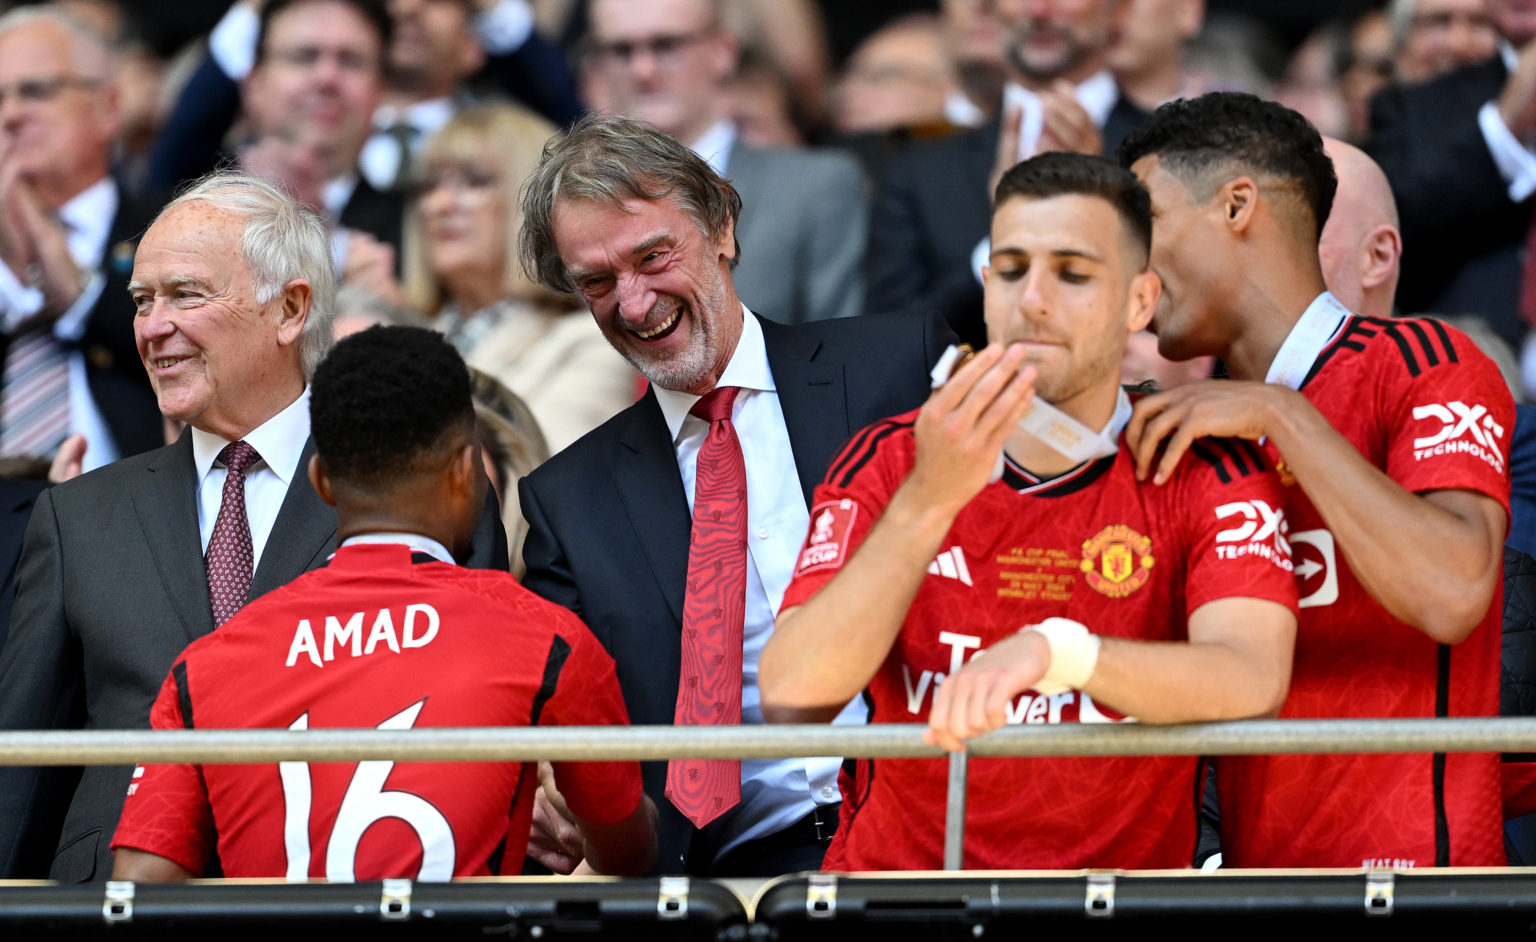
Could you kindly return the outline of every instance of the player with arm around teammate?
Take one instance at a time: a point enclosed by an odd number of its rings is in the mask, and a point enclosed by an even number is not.
[[[807,540],[760,670],[765,712],[775,720],[822,720],[867,687],[877,722],[929,722],[931,739],[950,748],[1006,722],[1194,721],[1262,715],[1279,709],[1287,687],[1295,626],[1295,595],[1278,479],[1256,449],[1244,442],[1206,440],[1167,491],[1139,484],[1121,434],[1132,407],[1118,380],[1126,336],[1146,325],[1158,300],[1158,280],[1147,268],[1151,224],[1146,192],[1130,175],[1099,157],[1049,153],[1017,165],[998,184],[986,281],[988,347],[933,394],[921,410],[871,426],[853,438],[818,488]],[[1188,867],[1194,850],[1200,762],[1190,757],[979,759],[971,763],[966,868]],[[936,868],[942,856],[944,763],[926,759],[862,761],[826,866],[851,869]]]
[[[190,645],[173,666],[150,715],[156,729],[217,728],[428,727],[625,724],[628,720],[611,660],[577,617],[528,593],[507,573],[462,569],[451,562],[471,534],[484,502],[485,483],[466,368],[456,352],[432,330],[374,328],[339,343],[314,376],[311,409],[316,452],[308,471],[320,496],[338,508],[340,548],[329,564],[249,604],[222,628]],[[177,880],[200,875],[215,852],[227,877],[323,878],[340,881],[406,877],[427,880],[521,872],[537,776],[533,763],[427,763],[372,760],[355,763],[282,762],[275,765],[145,765],[136,771],[114,842],[116,879]],[[655,855],[655,809],[642,792],[638,763],[555,763],[555,779],[582,832],[587,860],[599,872],[643,874]]]

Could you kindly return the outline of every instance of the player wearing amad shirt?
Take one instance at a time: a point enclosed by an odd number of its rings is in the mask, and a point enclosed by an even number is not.
[[[458,568],[449,552],[466,544],[483,505],[485,483],[466,368],[457,353],[435,331],[376,327],[339,343],[314,374],[310,404],[315,452],[308,473],[320,496],[337,507],[340,548],[328,565],[250,603],[219,630],[192,643],[175,662],[150,715],[156,729],[499,726],[624,724],[628,720],[611,660],[577,617],[524,591],[509,574]],[[538,776],[532,763],[431,763],[372,760],[355,763],[147,765],[136,770],[116,835],[114,878],[147,881],[184,879],[201,875],[215,852],[226,876],[348,881],[403,877],[427,880],[521,872]],[[588,863],[599,872],[638,874],[648,869],[655,852],[655,809],[642,793],[638,763],[555,763],[552,776],[582,831]]]
[[[1128,172],[1101,158],[1055,152],[1026,161],[1006,173],[997,188],[984,300],[990,344],[914,413],[879,423],[856,435],[817,490],[809,534],[760,670],[765,713],[777,721],[827,719],[867,687],[877,722],[928,721],[932,739],[949,747],[1005,723],[1101,722],[1131,716],[1147,723],[1250,717],[1277,709],[1285,694],[1295,627],[1295,594],[1278,478],[1251,444],[1206,440],[1170,490],[1138,485],[1120,433],[1132,406],[1118,384],[1126,338],[1150,320],[1159,285],[1147,268],[1150,221],[1146,193]],[[975,868],[1184,867],[1193,859],[1201,768],[1193,757],[975,760],[969,774],[965,866]],[[845,869],[936,868],[941,864],[946,763],[929,759],[861,761],[826,866]],[[1027,412],[1032,429],[1045,415],[1078,442],[1057,451],[1018,424]],[[1002,451],[1002,476],[988,481]]]
[[[1230,435],[1258,441],[1282,464],[1301,608],[1294,673],[1283,717],[1415,717],[1496,715],[1498,708],[1502,547],[1508,515],[1507,443],[1515,413],[1497,368],[1462,334],[1433,320],[1355,317],[1324,291],[1316,245],[1336,188],[1333,169],[1318,133],[1297,113],[1249,95],[1218,94],[1165,106],[1122,147],[1121,158],[1149,186],[1154,212],[1153,266],[1166,286],[1154,323],[1165,357],[1221,356],[1234,380],[1181,387],[1140,401],[1127,431],[1141,474],[1165,481],[1196,435]],[[1479,866],[1504,864],[1498,756],[1489,754],[1231,756],[1217,761],[1225,863],[1239,866]]]

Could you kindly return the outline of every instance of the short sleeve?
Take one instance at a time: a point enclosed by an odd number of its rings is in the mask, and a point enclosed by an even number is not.
[[[1191,449],[1192,454],[1180,464],[1179,486],[1169,494],[1173,501],[1169,511],[1179,517],[1186,547],[1185,617],[1206,603],[1225,598],[1252,598],[1275,602],[1297,612],[1297,591],[1285,509],[1284,487],[1266,458],[1250,442],[1233,439],[1201,439]]]
[[[546,683],[553,682],[553,693],[535,719],[538,725],[591,726],[628,725],[628,716],[612,659],[581,622],[569,615],[552,641],[546,669]],[[614,824],[630,816],[638,805],[643,791],[639,763],[631,762],[556,762],[553,766],[558,786],[571,810],[581,819],[599,824]]]
[[[202,874],[213,854],[217,839],[206,787],[200,766],[190,764],[148,764],[135,767],[120,822],[111,842],[112,848],[129,847],[167,858],[194,874]],[[177,671],[185,667],[185,660],[179,660],[163,684],[151,711],[151,728],[158,730],[185,729]]]
[[[873,424],[856,435],[832,463],[826,476],[814,491],[808,532],[803,543],[780,610],[805,603],[839,572],[866,537],[911,467],[914,446],[911,431],[915,413]]]
[[[1387,442],[1386,472],[1396,483],[1415,493],[1441,489],[1465,489],[1493,497],[1508,513],[1510,487],[1508,469],[1510,439],[1514,430],[1515,412],[1512,396],[1496,365],[1462,333],[1431,319],[1404,319],[1392,333],[1401,357],[1385,357],[1378,395],[1391,424],[1382,430]]]

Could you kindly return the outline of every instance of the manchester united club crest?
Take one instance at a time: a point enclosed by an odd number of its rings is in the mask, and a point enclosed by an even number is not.
[[[1122,598],[1137,590],[1149,580],[1151,568],[1154,564],[1151,540],[1127,526],[1115,525],[1106,528],[1082,544],[1082,560],[1080,567],[1090,587],[1112,598]]]

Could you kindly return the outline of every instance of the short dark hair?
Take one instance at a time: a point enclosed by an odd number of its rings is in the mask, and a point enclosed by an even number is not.
[[[1103,199],[1114,207],[1135,244],[1142,250],[1144,260],[1150,249],[1152,226],[1149,194],[1129,170],[1101,156],[1055,151],[1038,155],[1015,165],[1001,176],[994,195],[994,207],[1000,207],[1011,197],[1044,198],[1065,195],[1084,195]]]
[[[1212,175],[1219,170],[1235,175],[1247,172],[1278,177],[1295,184],[1319,235],[1327,221],[1337,186],[1337,177],[1318,130],[1296,111],[1248,93],[1216,92],[1193,99],[1181,99],[1159,106],[1150,119],[1122,142],[1117,153],[1121,164],[1127,167],[1146,156],[1158,156],[1162,165],[1203,201],[1231,176],[1217,181]]]
[[[590,200],[618,207],[627,199],[672,200],[711,239],[718,237],[727,224],[736,225],[743,203],[735,188],[696,153],[668,135],[626,117],[611,115],[589,115],[546,143],[538,167],[524,184],[521,200],[523,215],[518,251],[525,272],[543,286],[562,293],[575,290],[554,240],[554,209],[561,200]],[[738,239],[731,268],[742,258]]]
[[[469,375],[460,354],[436,331],[415,327],[375,326],[339,341],[317,369],[311,384],[311,428],[316,450],[329,476],[340,483],[375,493],[389,491],[404,478],[431,468],[456,441],[455,430],[472,437],[474,424]]]
[[[372,26],[379,40],[380,48],[379,68],[381,73],[386,71],[394,24],[383,0],[333,0],[352,8]],[[318,0],[268,0],[262,6],[259,15],[258,38],[255,51],[255,60],[258,64],[263,61],[267,53],[266,44],[271,22],[284,11],[308,3],[318,2]]]

